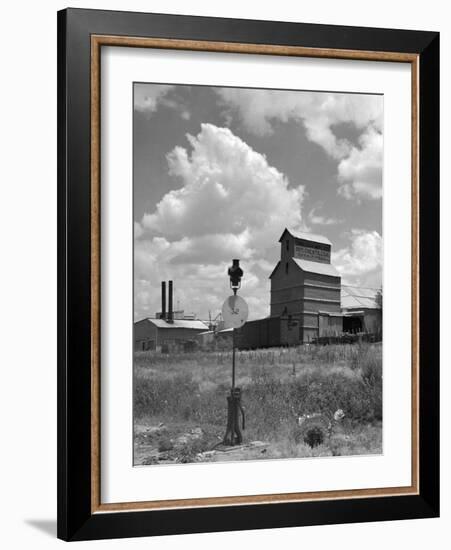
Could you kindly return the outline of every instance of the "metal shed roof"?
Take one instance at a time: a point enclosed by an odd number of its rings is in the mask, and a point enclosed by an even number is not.
[[[310,261],[296,258],[292,258],[295,263],[303,270],[307,272],[337,277],[340,277],[340,274],[332,264],[323,263],[315,262]]]
[[[197,330],[208,331],[208,326],[199,320],[186,320],[174,319],[173,323],[169,323],[163,319],[156,319],[148,318],[147,320],[158,328],[172,329],[175,328],[196,329]]]
[[[299,239],[325,244],[332,246],[331,241],[327,237],[320,235],[308,232],[297,232],[295,233],[286,228],[280,237],[279,242],[281,241],[286,231],[293,237]]]
[[[381,309],[380,305],[377,300],[378,300],[377,296],[381,289],[342,285],[341,292],[341,307],[344,309],[359,309],[363,308],[368,309]]]

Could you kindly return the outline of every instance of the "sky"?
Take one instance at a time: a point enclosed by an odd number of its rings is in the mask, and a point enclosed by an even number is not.
[[[327,92],[254,89],[134,83],[133,147],[134,223],[134,316],[136,321],[160,311],[161,280],[174,280],[174,306],[202,319],[215,318],[230,292],[227,268],[238,257],[244,272],[240,294],[248,303],[250,320],[269,315],[269,277],[280,256],[279,238],[286,227],[293,231],[308,231],[328,237],[332,243],[332,262],[343,277],[341,283],[380,288],[382,276],[383,96]]]

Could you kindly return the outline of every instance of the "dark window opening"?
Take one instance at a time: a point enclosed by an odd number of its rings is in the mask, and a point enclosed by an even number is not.
[[[285,269],[286,274],[288,274],[289,266],[288,262],[286,262]]]
[[[343,332],[356,334],[355,333],[363,332],[363,328],[362,317],[354,316],[350,316],[352,317],[343,317]]]

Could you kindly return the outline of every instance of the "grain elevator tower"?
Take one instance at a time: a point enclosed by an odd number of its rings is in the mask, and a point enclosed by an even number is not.
[[[288,344],[293,344],[310,341],[319,335],[341,333],[342,329],[341,298],[341,279],[339,274],[331,263],[331,242],[325,237],[309,233],[291,232],[286,228],[279,239],[281,246],[281,257],[270,277],[271,287],[270,315],[287,321],[280,326],[286,327],[285,334],[281,335],[282,340]]]

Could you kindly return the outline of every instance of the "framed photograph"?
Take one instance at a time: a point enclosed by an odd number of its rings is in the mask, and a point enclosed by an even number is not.
[[[58,13],[58,186],[59,200],[58,537],[77,540],[432,517],[439,515],[439,312],[438,279],[439,249],[439,34],[430,32],[90,10],[68,9]]]

